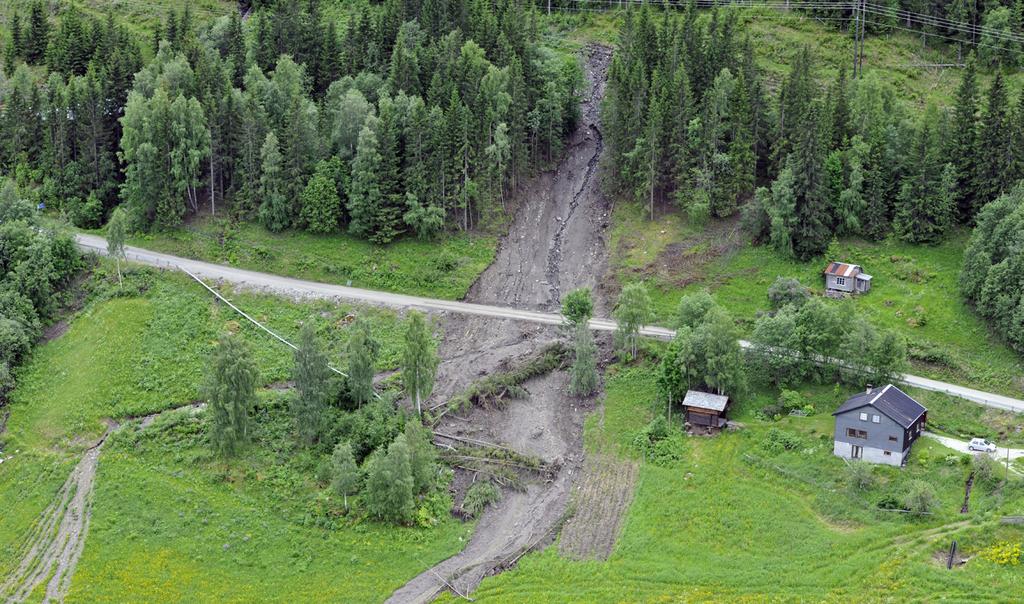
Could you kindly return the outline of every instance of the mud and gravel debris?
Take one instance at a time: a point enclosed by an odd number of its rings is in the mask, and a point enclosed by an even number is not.
[[[550,544],[564,520],[572,487],[583,466],[583,420],[594,407],[594,399],[580,399],[567,395],[568,375],[558,370],[528,380],[522,385],[528,396],[491,408],[473,407],[463,413],[444,415],[437,427],[439,431],[503,445],[521,454],[536,457],[558,469],[548,479],[525,481],[520,489],[506,489],[502,500],[488,508],[478,522],[474,534],[463,551],[422,573],[394,593],[388,601],[396,603],[429,602],[450,585],[463,594],[472,592],[483,578],[510,567],[527,551]],[[555,311],[563,294],[577,287],[597,287],[606,269],[606,231],[610,206],[600,187],[602,144],[599,113],[612,52],[609,48],[593,45],[583,50],[588,87],[581,104],[581,121],[568,142],[566,154],[556,168],[525,183],[515,196],[520,202],[508,234],[501,241],[495,260],[470,289],[467,301]],[[447,315],[434,403],[447,401],[478,378],[524,362],[562,337],[558,328],[490,318]],[[597,314],[604,312],[608,304],[599,294],[594,301]],[[474,478],[457,475],[455,485],[469,486]]]

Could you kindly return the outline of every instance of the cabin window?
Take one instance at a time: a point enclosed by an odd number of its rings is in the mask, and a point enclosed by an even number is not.
[[[889,436],[888,438],[890,442],[898,442],[898,440],[896,436]]]
[[[845,285],[846,281],[845,277],[836,277],[835,280],[836,285],[841,285],[839,286]]]
[[[868,421],[868,414],[864,412],[862,412],[861,414],[860,412],[859,419],[862,421]]]
[[[867,432],[863,430],[860,430],[852,428],[847,428],[847,436],[853,438],[867,439]]]
[[[872,422],[877,424],[880,423],[880,416],[876,414],[872,416]]]

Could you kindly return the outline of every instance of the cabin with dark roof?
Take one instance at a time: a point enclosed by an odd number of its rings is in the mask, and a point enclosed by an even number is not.
[[[834,455],[848,459],[862,459],[869,462],[900,466],[905,463],[913,443],[923,432],[927,418],[927,409],[894,385],[890,384],[883,387],[871,388],[848,399],[833,414],[835,418]]]
[[[864,273],[862,268],[858,265],[839,262],[830,262],[823,272],[825,280],[825,294],[832,296],[841,296],[849,294],[859,294],[868,292],[871,287],[872,276]]]

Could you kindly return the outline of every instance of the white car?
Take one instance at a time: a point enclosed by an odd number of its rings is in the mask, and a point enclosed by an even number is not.
[[[968,445],[968,449],[971,451],[979,451],[989,453],[995,453],[997,449],[995,444],[988,441],[982,438],[973,438]]]

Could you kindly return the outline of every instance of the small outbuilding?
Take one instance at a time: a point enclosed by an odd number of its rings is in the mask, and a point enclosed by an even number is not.
[[[839,262],[830,262],[823,272],[825,280],[825,295],[839,296],[850,294],[859,294],[868,292],[871,287],[872,276],[864,273],[862,268],[858,265]]]
[[[727,424],[725,415],[730,400],[727,396],[692,390],[688,390],[683,401],[684,415],[685,421],[694,427],[724,428]]]
[[[848,459],[862,459],[869,462],[900,466],[904,465],[913,443],[923,432],[927,418],[927,409],[893,384],[882,387],[871,388],[848,399],[835,412],[834,455]]]

